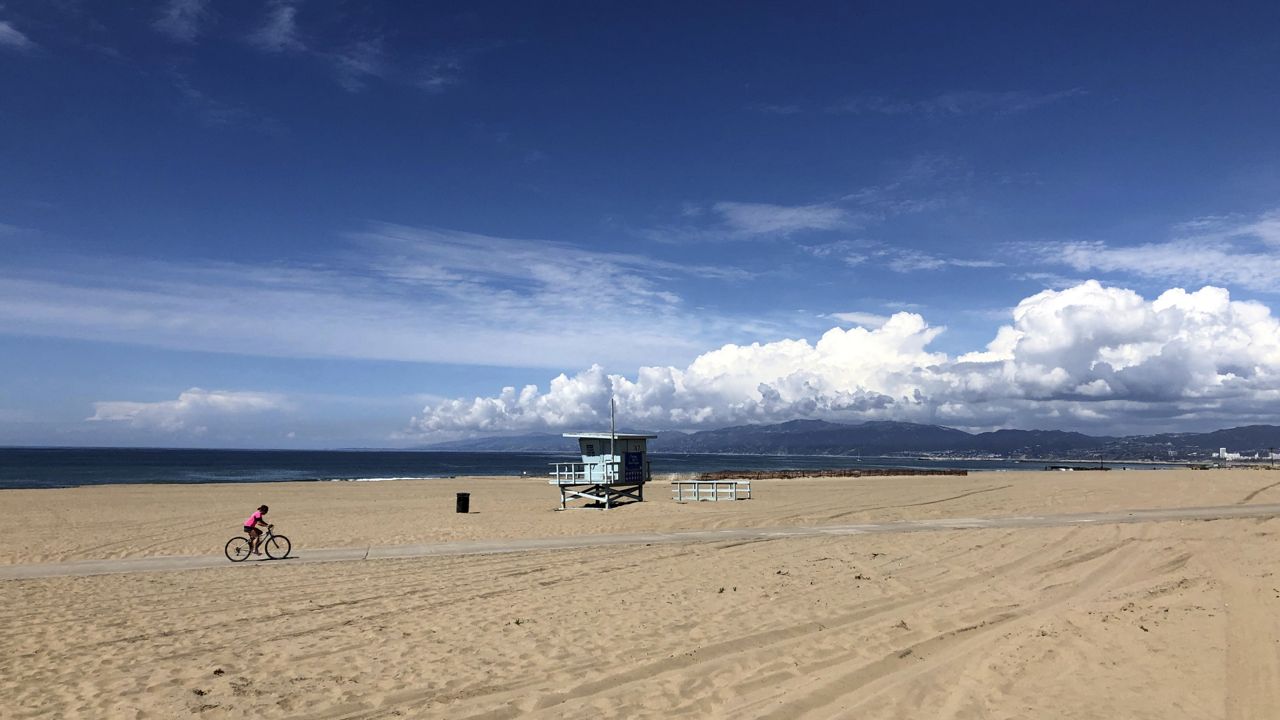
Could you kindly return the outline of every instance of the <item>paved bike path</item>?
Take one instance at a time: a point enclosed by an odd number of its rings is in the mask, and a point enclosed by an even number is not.
[[[1108,524],[1274,517],[1280,516],[1280,504],[1152,509],[1109,512],[986,518],[953,518],[839,525],[721,529],[515,539],[463,541],[459,542],[318,549],[296,548],[286,561],[250,560],[234,566],[223,555],[155,557],[91,560],[0,566],[0,580],[193,570],[217,568],[286,567],[301,563],[311,563],[525,552],[643,544],[674,544],[706,542],[981,529],[1003,529],[1057,527],[1085,524]]]

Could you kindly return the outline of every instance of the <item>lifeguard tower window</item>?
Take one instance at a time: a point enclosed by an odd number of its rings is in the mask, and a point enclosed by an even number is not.
[[[566,509],[569,500],[587,500],[589,506],[607,509],[622,501],[643,502],[643,486],[652,478],[647,453],[647,440],[657,436],[651,435],[600,433],[567,433],[563,436],[578,439],[582,461],[554,463],[550,483],[559,487],[561,495],[561,509]]]

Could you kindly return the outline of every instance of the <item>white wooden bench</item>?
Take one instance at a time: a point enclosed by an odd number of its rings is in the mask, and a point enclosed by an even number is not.
[[[681,503],[692,501],[746,500],[751,498],[751,480],[672,480],[672,495],[674,500]]]

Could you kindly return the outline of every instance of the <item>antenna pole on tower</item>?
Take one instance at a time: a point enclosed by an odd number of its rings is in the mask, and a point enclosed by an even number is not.
[[[616,443],[616,411],[614,398],[611,396],[610,402],[611,410],[611,445],[610,450],[611,458],[611,462],[616,462],[616,451],[615,447]],[[616,470],[615,472],[615,480],[616,478]]]

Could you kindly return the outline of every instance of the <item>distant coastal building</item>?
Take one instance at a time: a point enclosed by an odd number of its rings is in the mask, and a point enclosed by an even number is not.
[[[1221,447],[1213,457],[1226,461],[1253,460],[1269,460],[1273,461],[1278,458],[1274,448],[1266,453],[1258,452],[1251,456],[1240,453],[1229,452],[1227,448]]]

